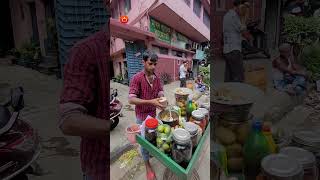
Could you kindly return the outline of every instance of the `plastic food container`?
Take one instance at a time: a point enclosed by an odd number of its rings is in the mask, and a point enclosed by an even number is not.
[[[302,165],[295,159],[291,158],[288,156],[281,154],[273,154],[267,156],[263,159],[261,163],[262,173],[264,177],[265,180],[304,180],[304,173]]]
[[[161,151],[167,154],[169,154],[171,151],[172,144],[171,131],[171,127],[169,125],[165,124],[161,125],[159,125],[157,129],[157,138],[156,143],[157,141],[157,146],[160,150]]]
[[[140,125],[136,124],[132,125],[126,128],[126,134],[128,141],[132,144],[136,144],[136,135],[139,134],[140,134]]]
[[[191,95],[193,93],[192,90],[191,90],[187,88],[177,88],[175,91],[176,104],[181,110],[181,116],[186,116],[186,108],[189,95]]]
[[[145,123],[145,139],[151,143],[155,146],[157,145],[156,141],[157,137],[157,134],[156,129],[158,125],[159,124],[157,119],[151,118],[153,119],[147,119]]]
[[[193,148],[195,148],[198,144],[198,126],[195,124],[191,122],[186,122],[184,125],[184,129],[188,131],[189,132],[191,136],[192,144]]]
[[[183,163],[188,164],[191,159],[192,155],[192,144],[191,137],[190,133],[186,130],[181,128],[178,128],[173,131],[173,137],[172,135],[173,140],[172,155],[173,160],[179,164]]]
[[[202,130],[202,132],[204,132],[206,127],[206,123],[205,116],[202,111],[198,110],[194,110],[192,113],[192,116],[189,121],[194,123],[198,125],[199,125]]]
[[[244,160],[243,151],[244,144],[251,130],[251,123],[248,122],[250,121],[238,122],[231,122],[223,119],[219,119],[218,117],[214,119],[216,123],[214,127],[214,138],[217,142],[225,147],[228,161],[227,166],[228,164],[228,170],[234,172],[241,172],[244,166]]]
[[[209,111],[207,109],[203,108],[199,108],[198,110],[202,112],[205,116],[205,128],[209,122]]]
[[[295,147],[285,147],[280,150],[280,154],[283,154],[288,156],[293,159],[296,159],[302,166],[304,170],[304,180],[318,180],[318,170],[316,162],[316,157],[310,152],[301,148]]]

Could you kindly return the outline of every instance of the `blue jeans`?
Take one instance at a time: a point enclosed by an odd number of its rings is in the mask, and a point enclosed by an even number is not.
[[[196,89],[200,92],[204,92],[206,90],[206,86],[201,84],[197,84],[196,87]]]
[[[299,95],[303,93],[305,91],[306,87],[306,81],[305,77],[298,75],[293,75],[285,74],[283,79],[279,80],[275,80],[274,82],[275,86],[276,89],[284,91],[288,85],[292,85],[294,89],[293,89],[297,95]]]
[[[142,147],[140,148],[142,157],[144,161],[148,161],[150,158],[149,152],[145,149]],[[137,124],[142,125],[143,121],[139,119],[137,119],[136,122]]]

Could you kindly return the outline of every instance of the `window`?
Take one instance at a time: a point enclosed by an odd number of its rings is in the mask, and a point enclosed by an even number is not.
[[[153,44],[152,49],[155,53],[160,53],[160,50],[158,46],[154,46]]]
[[[216,1],[216,6],[217,10],[223,10],[221,11],[225,10],[225,0],[216,0],[215,3]]]
[[[153,45],[152,48],[153,51],[157,53],[168,55],[169,51],[168,48],[161,47]]]
[[[161,47],[159,48],[160,54],[163,54],[168,55],[169,50],[166,48]]]
[[[182,57],[186,56],[185,55],[183,52],[179,51],[172,50],[172,56]]]
[[[208,13],[206,13],[208,12],[204,10],[203,13],[203,22],[210,30],[210,18]]]
[[[193,8],[193,12],[199,17],[200,17],[201,9],[201,0],[194,0]]]
[[[125,0],[125,13],[128,14],[131,9],[131,0]]]
[[[185,3],[189,6],[190,6],[190,1],[192,0],[184,0]]]

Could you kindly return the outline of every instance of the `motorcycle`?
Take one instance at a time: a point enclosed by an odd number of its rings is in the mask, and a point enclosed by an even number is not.
[[[119,118],[121,114],[123,108],[123,104],[117,99],[118,93],[116,88],[115,90],[113,90],[111,95],[110,98],[110,115],[111,125],[110,129],[113,130],[119,123]]]
[[[0,179],[5,180],[28,180],[27,172],[32,169],[32,164],[35,162],[39,155],[41,150],[39,137],[37,133],[28,122],[19,118],[20,111],[24,108],[23,90],[22,86],[11,90],[11,100],[4,104],[0,106]]]

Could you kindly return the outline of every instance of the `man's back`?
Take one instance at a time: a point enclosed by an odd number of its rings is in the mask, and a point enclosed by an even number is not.
[[[241,23],[240,18],[236,11],[232,9],[231,8],[225,15],[223,19],[223,27],[224,47],[224,53],[228,53],[234,50],[237,50],[241,51]]]
[[[179,71],[180,73],[180,78],[186,78],[186,69],[184,64],[180,65]]]

